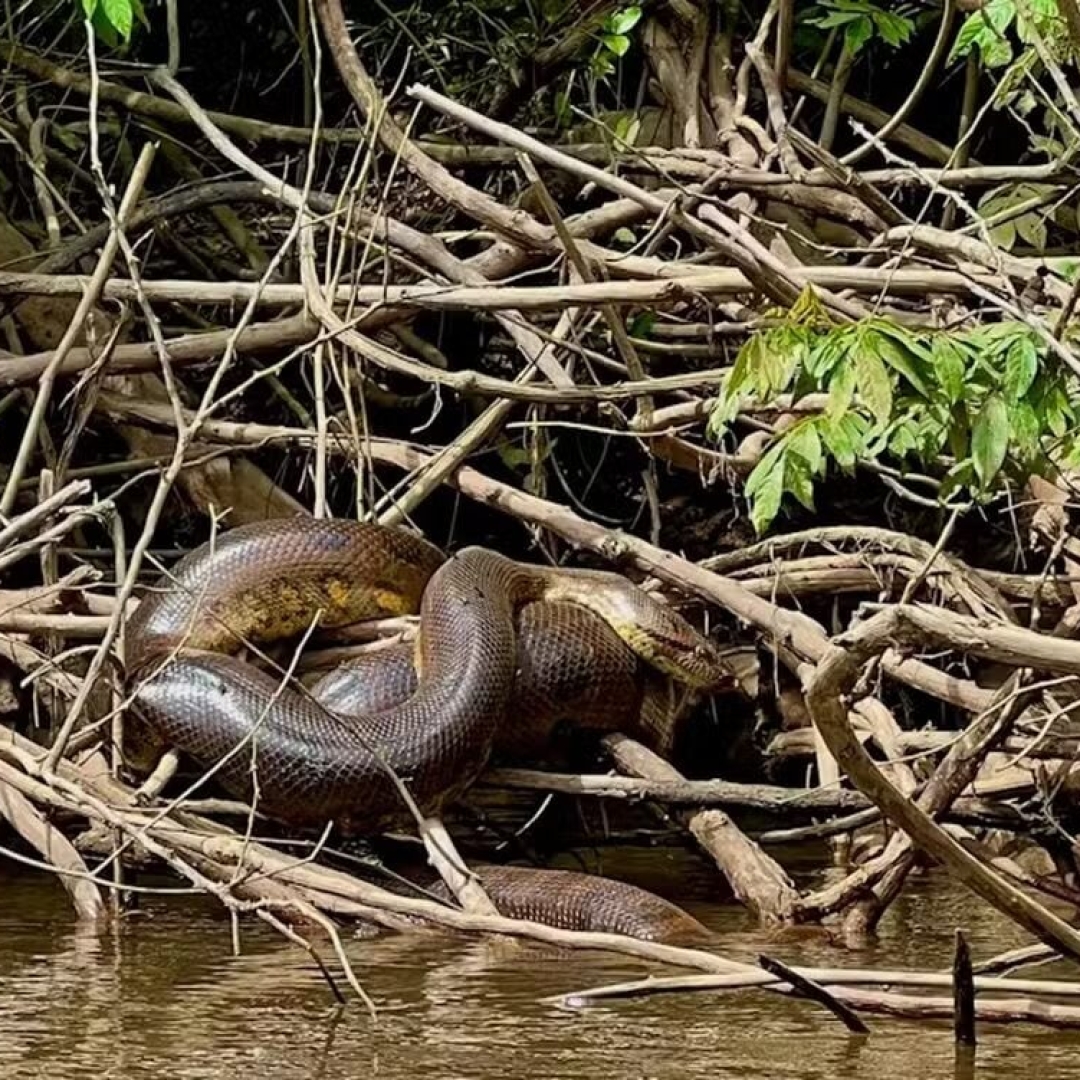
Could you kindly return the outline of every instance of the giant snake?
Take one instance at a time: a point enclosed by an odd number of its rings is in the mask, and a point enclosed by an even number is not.
[[[677,614],[616,572],[550,568],[521,563],[484,548],[468,547],[448,558],[434,546],[402,529],[350,521],[295,518],[240,526],[193,550],[149,591],[127,623],[126,660],[136,723],[124,751],[139,769],[168,747],[189,755],[235,796],[256,802],[259,812],[286,825],[317,827],[332,821],[348,834],[372,834],[408,818],[402,784],[420,813],[435,813],[462,794],[480,775],[493,749],[514,725],[583,714],[614,727],[640,708],[640,669],[647,665],[692,688],[711,689],[729,677],[718,649]],[[702,936],[702,925],[681,909],[634,886],[591,875],[491,866],[480,871],[480,879],[500,912],[571,929],[616,931],[665,942]],[[420,616],[415,648],[380,651],[332,672],[309,690],[234,655],[242,649],[295,637],[313,627],[335,628],[366,619],[416,613]]]

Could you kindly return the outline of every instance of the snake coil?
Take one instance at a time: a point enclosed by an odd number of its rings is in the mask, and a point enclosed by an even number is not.
[[[240,526],[188,554],[142,601],[127,625],[128,673],[138,723],[129,756],[142,769],[165,748],[179,749],[208,769],[234,796],[257,800],[259,812],[289,825],[320,826],[331,820],[348,833],[374,833],[406,818],[402,782],[422,813],[436,812],[474,783],[522,697],[553,717],[583,708],[597,719],[623,718],[640,705],[639,669],[649,665],[692,687],[709,689],[727,678],[718,650],[677,615],[621,576],[605,571],[551,569],[523,564],[482,548],[466,548],[450,558],[409,532],[366,523],[298,518]],[[682,910],[630,885],[563,871],[562,886],[552,891],[550,872],[494,866],[479,874],[499,910],[574,929],[618,929],[658,941],[700,937],[701,925]],[[412,665],[401,650],[333,672],[308,692],[235,656],[241,647],[292,638],[316,625],[323,628],[420,611],[420,624]]]

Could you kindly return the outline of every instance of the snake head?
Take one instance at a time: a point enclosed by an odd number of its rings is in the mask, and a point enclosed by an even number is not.
[[[703,692],[715,692],[736,682],[734,672],[725,661],[724,652],[673,609],[624,579],[613,580],[612,588],[594,590],[585,603],[603,617],[634,652],[652,667],[691,689]]]
[[[631,646],[649,663],[663,673],[692,689],[708,693],[713,693],[732,686],[736,681],[734,673],[727,664],[722,650],[674,612],[668,611],[671,624],[670,632],[666,632],[668,627],[651,626],[644,632],[649,641],[640,647]]]

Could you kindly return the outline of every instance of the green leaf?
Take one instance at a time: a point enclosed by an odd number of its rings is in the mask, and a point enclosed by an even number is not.
[[[757,368],[756,375],[757,392],[763,401],[788,389],[793,373],[807,354],[804,338],[797,327],[780,327],[766,332],[761,338],[762,346],[756,355]]]
[[[917,359],[909,341],[903,333],[898,333],[894,327],[875,329],[873,335],[872,348],[887,364],[900,374],[924,397],[929,396],[929,390],[925,381],[917,366]]]
[[[918,450],[917,431],[916,423],[910,414],[897,420],[888,433],[887,443],[889,452],[897,457],[902,458]]]
[[[643,12],[641,6],[634,5],[614,13],[605,21],[605,28],[609,33],[617,35],[625,35],[636,26],[642,17]]]
[[[993,226],[988,230],[990,238],[995,245],[1009,251],[1014,248],[1018,237],[1018,231],[1015,219]]]
[[[603,50],[599,50],[590,61],[590,70],[593,75],[598,78],[605,78],[613,74],[615,69],[607,52]]]
[[[92,17],[96,8],[98,7],[99,0],[81,0],[81,4],[84,14],[88,19]]]
[[[1047,185],[1028,182],[1002,185],[987,192],[979,201],[979,215],[985,221],[989,222],[1012,213],[1012,217],[990,226],[990,234],[996,243],[1008,248],[1014,246],[1018,235],[1036,248],[1045,248],[1047,237],[1047,225],[1045,215],[1037,206],[1039,201],[1055,194],[1055,189]]]
[[[651,311],[642,311],[635,315],[632,320],[629,327],[629,331],[630,336],[642,339],[649,338],[657,321],[656,313]]]
[[[917,445],[917,453],[920,460],[927,463],[931,462],[941,454],[948,440],[950,432],[949,425],[952,413],[938,402],[928,406],[922,411],[916,414],[913,428],[913,432]],[[966,418],[965,416],[963,447],[966,451]]]
[[[125,41],[129,40],[133,25],[134,16],[132,0],[100,0],[100,6],[113,27]]]
[[[786,456],[790,458],[796,456],[806,463],[811,475],[816,475],[822,467],[823,463],[822,445],[815,419],[809,419],[801,422],[790,430],[786,438]]]
[[[883,41],[895,48],[907,42],[915,29],[912,20],[887,12],[878,10],[873,13],[872,18]]]
[[[932,340],[932,351],[935,374],[950,405],[962,399],[964,391],[966,368],[964,356],[959,346],[954,343],[945,332],[934,334]]]
[[[808,20],[821,29],[830,29],[837,27],[846,26],[855,21],[865,17],[855,12],[833,12],[827,15]]]
[[[1023,215],[1015,220],[1016,230],[1023,239],[1034,248],[1042,250],[1047,245],[1048,231],[1045,217],[1040,213],[1032,213]]]
[[[121,45],[121,39],[117,31],[106,14],[100,0],[90,21],[96,35],[111,49],[118,49]]]
[[[557,91],[554,98],[554,114],[558,128],[563,128],[568,127],[572,116],[571,99],[570,91],[566,89]]]
[[[640,130],[641,124],[640,118],[631,113],[621,113],[616,118],[613,127],[613,132],[616,140],[620,143],[628,145],[633,145]]]
[[[715,442],[719,442],[727,432],[729,426],[736,417],[743,402],[743,396],[737,394],[730,397],[722,396],[718,399],[717,404],[710,414],[706,427],[706,436]]]
[[[529,466],[532,460],[532,454],[528,448],[516,445],[508,440],[501,440],[496,447],[499,457],[508,469],[515,470]]]
[[[860,456],[861,444],[857,447],[847,423],[848,417],[842,417],[837,421],[828,420],[820,425],[819,432],[825,446],[838,465],[846,471],[852,470]]]
[[[738,394],[752,389],[757,369],[764,363],[763,357],[764,341],[763,335],[754,334],[741,347],[725,384],[724,395]]]
[[[1064,157],[1066,153],[1066,146],[1058,139],[1046,136],[1029,136],[1031,147],[1041,152],[1051,161],[1055,161]]]
[[[943,479],[938,493],[939,499],[946,503],[951,496],[959,491],[963,491],[971,487],[973,476],[972,460],[968,459],[963,459],[950,468]]]
[[[1014,53],[1011,43],[1005,38],[994,38],[984,43],[981,47],[982,58],[985,66],[990,69],[1004,68],[1012,62]]]
[[[763,533],[775,518],[780,508],[783,492],[785,464],[784,457],[784,447],[782,443],[768,450],[751,473],[747,480],[745,492],[751,504],[750,511],[751,521],[758,535]]]
[[[1052,434],[1056,437],[1061,438],[1075,426],[1076,420],[1075,411],[1069,398],[1061,384],[1056,382],[1046,391],[1042,403],[1046,424]]]
[[[984,325],[973,328],[966,335],[967,342],[979,357],[984,360],[988,359],[995,362],[999,359],[1003,361],[1006,354],[1018,338],[1030,334],[1030,330],[1023,324],[1012,322],[1003,322]]]
[[[1067,27],[1063,24],[1056,6],[1056,0],[1026,0],[1018,6],[1017,30],[1019,39],[1026,44],[1032,44],[1051,35],[1056,36],[1067,35]]]
[[[984,403],[976,418],[971,435],[972,460],[977,477],[985,488],[998,473],[1005,460],[1010,437],[1010,429],[1008,409],[1000,395],[993,394]]]
[[[867,351],[861,351],[856,355],[855,366],[860,399],[865,403],[871,414],[881,427],[887,422],[892,412],[893,392],[892,382],[884,363],[877,354]]]
[[[791,383],[792,377],[806,357],[807,349],[804,332],[798,327],[782,326],[767,331],[756,333],[747,340],[740,350],[725,389],[725,393],[753,391],[763,402],[785,391]]]
[[[1023,90],[1016,98],[1012,104],[1013,110],[1020,116],[1027,116],[1037,108],[1038,104],[1038,100],[1032,91],[1028,90]],[[1032,141],[1033,145],[1037,145],[1039,140],[1033,139]]]
[[[985,32],[985,25],[981,12],[975,11],[965,19],[949,53],[948,62],[951,63],[960,58],[965,56],[978,46],[981,39]]]
[[[873,23],[869,18],[861,17],[847,24],[844,37],[845,47],[852,55],[857,54],[873,36]]]
[[[709,417],[706,427],[706,436],[715,441],[719,441],[723,436],[741,408],[745,396],[741,391],[741,387],[745,386],[747,366],[743,364],[744,371],[740,374],[740,360],[737,360],[735,365],[725,378],[715,405]]]
[[[957,36],[949,56],[949,63],[967,54],[974,48],[978,48],[984,64],[989,67],[1005,66],[1011,58],[1012,51],[1004,35],[1016,16],[1015,0],[989,0],[982,9],[971,13],[965,20]],[[1002,59],[1003,50],[1007,50],[1007,55]]]
[[[1030,336],[1019,337],[1010,347],[1006,357],[1003,385],[1003,389],[1007,400],[1017,402],[1026,394],[1031,387],[1038,371],[1039,359],[1037,347]]]
[[[818,340],[809,345],[805,363],[806,371],[814,377],[823,380],[842,362],[846,359],[853,343],[852,328],[845,327],[841,330],[821,336]]]
[[[814,497],[813,474],[808,462],[799,455],[788,452],[785,457],[784,488],[792,494],[807,510],[814,511]]]
[[[1034,457],[1038,451],[1042,432],[1039,416],[1031,404],[1026,401],[1019,401],[1012,406],[1010,416],[1012,438],[1019,453],[1026,457]]]
[[[813,285],[808,285],[802,290],[788,313],[788,321],[806,326],[822,328],[828,328],[835,325],[827,309],[822,303]]]
[[[808,291],[799,310],[769,314],[782,324],[753,335],[744,344],[709,419],[708,436],[719,439],[748,397],[768,402],[789,391],[797,401],[809,394],[828,394],[824,411],[798,422],[778,438],[748,480],[746,493],[757,530],[768,527],[789,495],[811,507],[814,486],[832,464],[851,472],[859,461],[884,455],[895,460],[912,460],[939,477],[947,454],[961,466],[950,473],[950,489],[969,499],[989,491],[1011,453],[1022,467],[1038,471],[1060,461],[1080,442],[1074,435],[1080,423],[1080,382],[1070,370],[1049,361],[1045,348],[1025,324],[1009,320],[940,332],[896,325],[876,316],[843,326],[816,322],[814,298]],[[1076,344],[1080,348],[1080,322],[1076,323]],[[830,0],[857,4],[867,0]]]
[[[959,460],[967,457],[970,438],[970,423],[966,403],[959,401],[952,408],[946,430],[949,450],[953,457]]]
[[[783,472],[784,441],[782,437],[774,441],[748,476],[745,485],[745,493],[749,498],[757,495],[763,485],[767,483],[770,475],[773,471]]]
[[[856,381],[856,373],[854,364],[844,364],[837,369],[829,384],[829,398],[826,407],[826,414],[830,420],[835,420],[848,411],[854,396]]]
[[[1075,282],[1080,275],[1080,261],[1068,259],[1062,262],[1057,265],[1057,270],[1067,282],[1071,283]]]
[[[613,54],[618,57],[624,56],[629,49],[631,43],[630,38],[622,34],[606,34],[601,36],[601,40],[607,49]]]

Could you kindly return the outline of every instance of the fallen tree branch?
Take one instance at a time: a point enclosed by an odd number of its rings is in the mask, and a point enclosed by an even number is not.
[[[729,884],[735,896],[765,923],[782,923],[792,921],[798,898],[798,891],[782,867],[743,832],[726,814],[714,809],[677,814],[679,819],[704,851],[710,855]],[[604,745],[620,768],[653,783],[687,784],[686,779],[669,763],[643,746],[624,736],[616,734],[604,737]]]
[[[1080,960],[1080,933],[980,861],[937,825],[930,816],[898,792],[874,763],[852,732],[844,698],[852,692],[864,662],[883,650],[887,642],[903,636],[903,615],[897,606],[884,611],[833,644],[808,675],[805,686],[807,703],[814,723],[837,762],[855,785],[877,805],[885,817],[909,835],[914,843],[942,863],[946,870],[1014,921],[1073,958]]]

